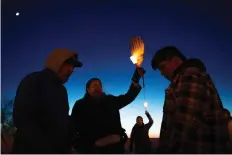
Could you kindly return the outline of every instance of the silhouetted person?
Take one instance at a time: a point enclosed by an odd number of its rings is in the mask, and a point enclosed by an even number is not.
[[[13,112],[13,121],[16,126],[17,130],[15,136],[14,144],[13,149],[13,153],[22,154],[54,154],[69,153],[70,146],[69,146],[69,127],[70,123],[69,112],[69,106],[67,93],[66,88],[62,85],[67,82],[73,71],[75,67],[81,67],[82,63],[78,61],[78,55],[67,49],[55,49],[50,55],[47,59],[45,63],[45,68],[41,71],[35,72],[28,75],[21,81],[18,87],[16,94]]]
[[[199,59],[187,59],[175,46],[167,46],[157,51],[152,60],[152,66],[154,70],[158,69],[164,77],[170,81],[171,83],[165,91],[165,101],[163,109],[163,118],[161,128],[159,143],[159,153],[192,153],[190,154],[199,153],[205,153],[209,154],[214,153],[227,153],[226,143],[228,142],[228,131],[225,127],[224,123],[226,118],[224,117],[223,106],[218,93],[209,74],[208,74],[204,65]]]
[[[146,124],[143,123],[143,118],[140,116],[137,117],[136,122],[136,123],[132,129],[130,140],[130,147],[129,145],[130,152],[133,152],[133,146],[135,143],[135,153],[138,154],[150,154],[151,152],[151,142],[149,136],[149,130],[153,124],[153,120],[148,112],[146,111],[145,113],[149,120],[150,121]]]
[[[80,153],[84,153],[111,154],[121,154],[125,152],[124,147],[120,141],[122,129],[121,125],[120,114],[119,110],[131,103],[136,98],[140,91],[141,87],[138,83],[140,78],[143,73],[138,74],[138,72],[144,69],[140,69],[135,71],[137,78],[131,78],[134,79],[127,93],[123,95],[116,96],[104,94],[102,88],[102,83],[100,79],[94,78],[89,80],[86,85],[86,93],[84,97],[76,102],[73,108],[71,116],[72,116],[75,127],[76,133],[79,133],[79,140],[77,140],[77,148]]]

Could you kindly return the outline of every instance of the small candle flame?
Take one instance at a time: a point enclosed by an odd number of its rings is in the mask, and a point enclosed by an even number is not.
[[[146,102],[144,102],[144,107],[147,108],[148,107],[148,103]]]

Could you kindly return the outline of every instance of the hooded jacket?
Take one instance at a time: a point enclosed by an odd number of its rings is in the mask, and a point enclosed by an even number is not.
[[[46,154],[52,153],[56,154],[63,153],[68,153],[69,146],[68,145],[69,138],[68,137],[70,119],[68,113],[69,115],[69,106],[66,88],[62,85],[62,80],[56,75],[64,61],[69,58],[76,54],[66,49],[57,49],[48,57],[45,63],[45,68],[44,70],[32,73],[26,76],[20,83],[17,90],[15,100],[13,111],[13,121],[17,129],[15,135],[15,139],[13,149],[13,153]]]
[[[210,76],[206,73],[206,69],[203,63],[197,59],[189,59],[180,66],[174,73],[174,75],[170,85],[165,91],[165,101],[163,109],[163,118],[161,126],[159,145],[159,153],[192,153],[190,154],[199,153],[205,153],[209,154],[214,153],[220,154],[221,153],[227,153],[226,144],[228,140],[228,129],[224,126],[226,118],[224,116],[223,106],[218,93],[214,85]]]

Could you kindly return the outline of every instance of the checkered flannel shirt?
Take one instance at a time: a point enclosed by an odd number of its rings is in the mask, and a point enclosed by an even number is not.
[[[189,74],[183,72],[176,75],[169,87],[165,91],[165,101],[163,111],[163,118],[160,135],[159,148],[164,153],[226,153],[227,149],[226,147],[226,143],[228,139],[228,133],[226,129],[226,119],[224,114],[222,110],[223,106],[217,91],[210,77],[207,73]]]

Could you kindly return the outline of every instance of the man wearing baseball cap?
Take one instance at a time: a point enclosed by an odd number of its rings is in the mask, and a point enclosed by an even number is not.
[[[69,153],[69,149],[70,147],[68,142],[69,140],[69,106],[67,93],[66,88],[62,85],[67,82],[73,71],[75,67],[82,67],[82,63],[78,59],[78,55],[72,51],[67,49],[55,49],[48,57],[45,63],[45,69],[37,72],[32,73],[26,76],[20,83],[17,90],[15,100],[13,112],[13,120],[15,125],[17,129],[15,136],[14,144],[13,149],[13,153],[20,154],[56,154]]]

